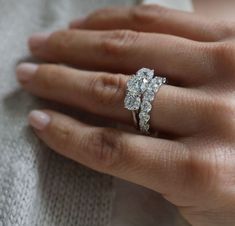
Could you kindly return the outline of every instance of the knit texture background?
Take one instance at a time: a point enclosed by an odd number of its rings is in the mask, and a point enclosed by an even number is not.
[[[95,8],[115,4],[129,4],[127,0],[57,0],[0,0],[0,226],[103,226],[108,225],[111,211],[113,191],[111,177],[100,174],[79,165],[56,154],[41,143],[27,126],[26,117],[30,110],[45,107],[56,107],[31,96],[20,89],[15,78],[15,67],[18,62],[26,60],[29,56],[26,43],[28,36],[34,32],[49,31],[59,28],[66,27],[70,19],[84,15]]]

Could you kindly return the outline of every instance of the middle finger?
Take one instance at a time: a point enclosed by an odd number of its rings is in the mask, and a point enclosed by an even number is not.
[[[38,35],[31,37],[29,44],[33,55],[40,58],[51,62],[72,64],[81,68],[85,68],[91,70],[98,70],[125,73],[135,73],[139,68],[146,67],[155,69],[160,74],[167,74],[169,80],[182,84],[193,85],[204,81],[212,75],[213,67],[211,53],[208,49],[208,45],[198,42],[174,36],[163,34],[144,33],[125,30],[109,31],[92,31],[70,30],[67,30],[54,33],[50,35]]]

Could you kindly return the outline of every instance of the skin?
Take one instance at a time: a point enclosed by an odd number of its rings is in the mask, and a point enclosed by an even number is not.
[[[119,130],[88,125],[60,113],[48,110],[42,110],[50,116],[50,122],[43,128],[34,130],[39,138],[58,153],[94,169],[144,186],[160,193],[178,208],[182,215],[194,226],[230,226],[235,225],[235,95],[235,27],[231,22],[210,20],[196,15],[168,9],[155,5],[130,8],[113,8],[98,10],[82,20],[73,21],[68,29],[52,33],[37,45],[30,38],[29,45],[33,56],[51,64],[41,64],[30,81],[21,81],[23,88],[34,95],[65,104],[123,123],[132,124],[131,113],[123,107],[128,74],[132,74],[142,67],[154,68],[157,73],[165,75],[168,79],[168,84],[162,87],[154,101],[151,116],[151,127],[167,136],[153,137],[143,136],[137,133],[129,133]],[[58,65],[60,63],[70,65],[70,67]]]

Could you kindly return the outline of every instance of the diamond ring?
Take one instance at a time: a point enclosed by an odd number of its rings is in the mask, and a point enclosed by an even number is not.
[[[154,75],[154,71],[146,68],[141,68],[136,74],[131,77],[127,83],[127,91],[126,96],[124,102],[125,108],[132,111],[133,119],[136,126],[141,132],[145,134],[149,134],[150,124],[149,126],[150,116],[150,112],[152,108],[152,104],[151,104],[154,99],[155,95],[158,91],[162,85],[166,83],[166,78],[160,77]]]

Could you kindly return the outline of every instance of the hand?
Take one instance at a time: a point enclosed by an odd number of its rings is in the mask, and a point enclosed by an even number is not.
[[[31,51],[34,56],[53,63],[40,65],[22,64],[17,69],[18,78],[25,90],[35,95],[85,110],[127,124],[133,123],[130,111],[124,109],[123,102],[126,90],[127,74],[132,74],[142,67],[148,67],[167,77],[169,85],[163,85],[154,101],[151,116],[151,128],[168,135],[168,139],[143,136],[109,128],[99,128],[84,124],[60,113],[48,110],[31,112],[29,120],[36,133],[46,144],[59,153],[96,170],[122,178],[144,186],[160,193],[177,207],[184,217],[194,226],[230,226],[235,225],[235,105],[234,97],[235,79],[235,24],[218,21],[211,21],[192,14],[171,10],[157,6],[139,6],[132,8],[119,8],[98,10],[85,19],[72,22],[70,29],[42,35],[35,35],[28,40]],[[72,65],[87,70],[81,70],[59,65],[58,63]]]

